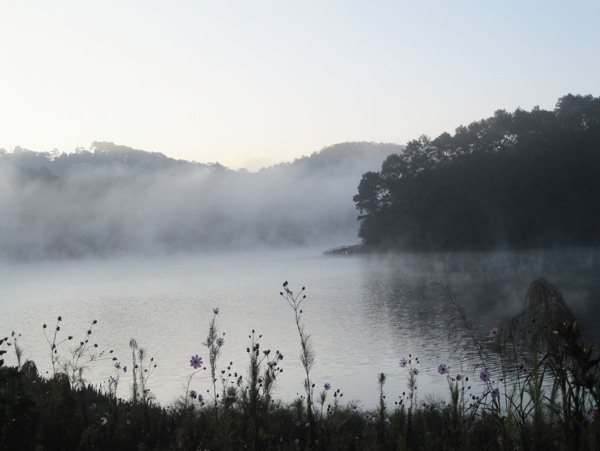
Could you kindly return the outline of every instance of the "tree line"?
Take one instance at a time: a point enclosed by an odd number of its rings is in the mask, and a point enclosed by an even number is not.
[[[526,248],[571,245],[600,245],[600,98],[569,94],[559,99],[553,112],[536,107],[529,111],[518,109],[512,113],[499,109],[492,117],[457,128],[454,135],[445,132],[434,139],[424,136],[409,142],[403,152],[387,156],[379,172],[364,173],[353,199],[359,212],[360,229],[359,234],[366,246],[408,250],[479,250],[499,248]]]

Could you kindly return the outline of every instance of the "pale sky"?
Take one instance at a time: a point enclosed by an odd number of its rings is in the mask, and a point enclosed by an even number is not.
[[[389,1],[325,1],[247,0],[231,1],[5,0],[0,3],[0,148],[24,147],[32,150],[72,152],[77,147],[89,148],[93,141],[107,141],[187,160],[221,163],[233,169],[245,167],[251,170],[313,153],[328,145],[349,141],[370,141],[402,144],[423,134],[434,136],[492,115],[497,109],[553,109],[558,98],[569,93],[600,95],[600,1],[510,1]]]

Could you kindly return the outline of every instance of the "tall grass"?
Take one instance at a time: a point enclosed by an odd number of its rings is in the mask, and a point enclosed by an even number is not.
[[[276,399],[278,375],[283,371],[284,355],[263,345],[263,337],[253,330],[248,336],[246,371],[234,372],[232,363],[220,364],[226,341],[216,322],[220,311],[214,308],[204,346],[207,358],[192,356],[189,363],[192,369],[180,400],[163,409],[150,394],[151,373],[157,364],[134,339],[130,339],[131,361],[119,360],[109,352],[104,354],[90,339],[93,323],[79,342],[61,330],[61,317],[50,334],[45,326],[53,371],[48,377],[40,376],[33,361],[22,361],[23,350],[18,347],[18,333],[0,340],[0,449],[102,449],[111,450],[150,449],[250,449],[254,450],[283,449],[387,450],[396,449],[516,449],[599,450],[600,430],[596,420],[600,391],[597,353],[577,323],[560,292],[544,278],[532,282],[521,312],[500,322],[483,337],[475,331],[456,297],[448,288],[440,287],[440,294],[449,308],[448,332],[463,353],[456,356],[456,372],[451,362],[439,362],[440,391],[449,391],[447,399],[418,397],[419,359],[411,354],[398,360],[405,371],[407,391],[392,407],[387,404],[384,387],[390,376],[383,373],[374,376],[373,383],[378,385],[378,401],[374,410],[362,410],[354,403],[341,404],[342,393],[326,382],[317,396],[310,372],[316,357],[301,315],[306,296],[304,287],[295,295],[286,281],[281,295],[293,309],[293,319],[300,343],[300,360],[305,371],[304,395],[287,405]],[[87,386],[85,376],[88,365],[108,359],[115,370],[105,385]],[[129,380],[131,395],[129,400],[117,398],[117,385]],[[4,363],[11,346],[15,351],[16,366],[8,366]],[[463,371],[466,355],[474,365]]]

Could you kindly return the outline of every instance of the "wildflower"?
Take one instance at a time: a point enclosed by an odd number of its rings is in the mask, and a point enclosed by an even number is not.
[[[121,369],[121,366],[120,362],[117,361],[114,366],[115,366],[116,369],[119,370]]]
[[[530,368],[528,364],[526,363],[521,365],[521,369],[524,374],[527,374],[530,370]]]
[[[222,346],[224,343],[224,339],[223,337],[219,337],[218,339],[217,337],[216,343],[218,346]]]
[[[445,364],[440,364],[438,368],[438,373],[441,375],[443,375],[447,374],[448,370],[447,365]]]
[[[595,421],[595,415],[593,411],[591,412],[589,412],[586,416],[586,420],[590,423],[594,423]]]
[[[413,368],[412,373],[412,374],[416,376],[417,374],[418,376],[419,372],[418,368]]]
[[[268,367],[271,368],[275,365],[275,362],[273,361],[268,361],[267,364]]]
[[[192,399],[196,399],[198,395],[196,391],[195,390],[191,390],[189,394]]]
[[[205,402],[204,401],[203,395],[202,394],[198,394],[198,401],[201,403]]]
[[[501,448],[503,443],[503,438],[502,436],[498,436],[497,441],[498,444]]]
[[[91,409],[93,410],[96,409],[97,405],[95,403],[91,403],[90,408]]]
[[[484,370],[480,372],[480,378],[483,382],[487,382],[490,380],[491,376],[491,375],[488,370]]]
[[[197,369],[201,367],[203,363],[202,358],[197,355],[191,357],[190,364],[194,369]]]
[[[262,377],[258,377],[258,380],[257,380],[260,385],[263,381],[263,378]]]
[[[124,366],[123,368],[123,372],[126,373],[127,369],[127,366]]]
[[[492,396],[492,399],[495,399],[499,397],[500,396],[500,392],[498,388],[496,388],[491,392]]]
[[[215,307],[214,309],[213,307],[213,311],[216,316],[219,312],[219,308]]]
[[[127,426],[128,425],[131,425],[131,420],[129,417],[126,421]]]
[[[286,293],[290,296],[293,296],[293,293],[286,285],[285,289]]]
[[[107,416],[106,418],[105,416],[101,418],[100,422],[102,426],[106,425],[106,424],[108,421]]]
[[[492,337],[496,336],[498,331],[499,330],[495,327],[491,327],[493,328],[489,329],[489,336]]]
[[[399,363],[400,367],[404,368],[405,367],[406,367],[408,362],[407,361],[405,358],[402,358]]]
[[[459,381],[463,380],[462,379],[462,375],[461,374],[457,374],[456,376],[456,380]]]
[[[324,385],[324,389],[326,390],[330,390],[331,388],[331,387],[330,383],[325,383]]]

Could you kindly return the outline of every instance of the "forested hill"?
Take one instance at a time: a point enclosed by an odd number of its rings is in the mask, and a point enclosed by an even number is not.
[[[256,173],[230,170],[217,163],[198,163],[172,159],[160,153],[152,153],[109,143],[94,143],[91,149],[65,154],[16,149],[12,152],[0,151],[0,258],[20,260],[70,258],[122,254],[161,254],[167,252],[214,251],[301,245],[313,245],[327,248],[357,241],[358,229],[352,197],[363,172],[377,169],[389,154],[401,151],[401,146],[362,142],[338,144],[292,162],[264,169]]]
[[[391,155],[384,161],[379,172],[364,172],[354,199],[361,223],[359,234],[366,245],[409,250],[469,250],[501,248],[524,248],[569,245],[600,245],[600,97],[568,95],[559,99],[553,112],[535,108],[531,111],[516,110],[512,114],[501,109],[492,117],[457,128],[454,135],[445,132],[433,140],[423,136],[408,143],[404,153]]]

